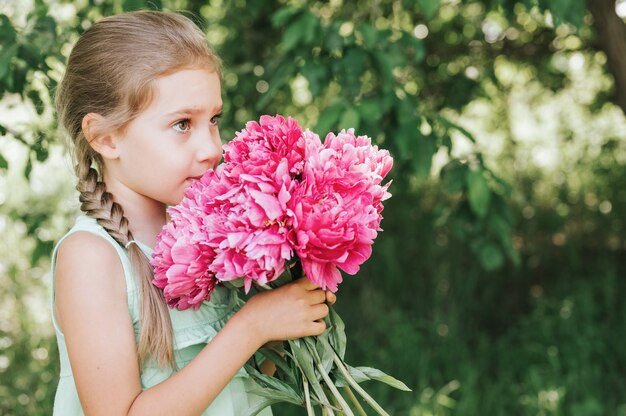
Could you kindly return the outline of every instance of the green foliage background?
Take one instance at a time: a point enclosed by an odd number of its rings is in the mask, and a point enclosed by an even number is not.
[[[626,282],[624,214],[626,210],[626,120],[620,108],[610,102],[621,92],[615,87],[591,13],[583,0],[447,0],[271,1],[267,0],[73,1],[0,2],[0,175],[0,415],[49,415],[58,378],[58,354],[49,315],[49,256],[54,243],[70,225],[79,208],[70,166],[50,103],[70,49],[80,33],[98,18],[127,10],[146,8],[185,11],[206,30],[208,40],[223,58],[225,115],[221,130],[224,140],[260,114],[289,114],[319,133],[353,127],[392,152],[395,159],[391,200],[385,205],[383,227],[370,260],[356,277],[346,276],[336,307],[347,323],[349,363],[375,366],[402,380],[415,391],[407,394],[374,384],[366,386],[393,415],[626,415],[626,357],[623,353]],[[296,407],[275,406],[275,415],[302,414]]]

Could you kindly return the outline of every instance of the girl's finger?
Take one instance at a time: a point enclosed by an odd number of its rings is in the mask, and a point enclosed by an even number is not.
[[[335,294],[332,292],[328,290],[326,291],[325,292],[325,298],[328,303],[331,304],[331,305],[335,303],[337,298]]]
[[[319,304],[312,307],[312,316],[314,321],[318,321],[321,320],[328,315],[329,311],[329,306],[323,303]]]
[[[325,292],[320,289],[316,289],[309,292],[310,294],[310,304],[313,305],[323,303],[326,301],[326,297]]]
[[[311,322],[308,324],[309,330],[312,335],[320,335],[324,332],[326,328],[326,323],[322,320],[318,320],[320,321],[315,321]]]
[[[318,288],[319,287],[312,282],[305,276],[304,277],[297,279],[296,282],[301,285],[304,289],[309,290],[313,290]]]

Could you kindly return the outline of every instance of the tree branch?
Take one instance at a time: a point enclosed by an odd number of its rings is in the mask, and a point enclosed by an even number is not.
[[[615,0],[588,0],[587,5],[594,19],[594,26],[597,32],[600,48],[606,53],[608,62],[608,68],[615,81],[615,90],[612,99],[622,110],[626,115],[626,25],[616,13],[615,8]]]

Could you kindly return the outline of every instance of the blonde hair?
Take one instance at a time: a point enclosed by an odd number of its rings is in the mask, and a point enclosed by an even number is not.
[[[150,104],[154,96],[154,80],[182,69],[203,68],[221,74],[220,61],[207,44],[203,32],[188,18],[177,13],[152,11],[138,11],[102,18],[83,33],[72,50],[68,60],[65,74],[56,91],[56,107],[60,122],[68,132],[78,181],[76,188],[80,193],[81,210],[95,219],[123,248],[133,237],[122,206],[114,201],[113,195],[107,191],[102,176],[104,166],[102,158],[89,144],[82,129],[82,120],[87,113],[96,113],[102,115],[107,125],[99,127],[114,132],[124,132],[129,123]],[[169,366],[176,368],[173,349],[173,338],[171,321],[162,292],[152,284],[153,270],[148,259],[135,243],[128,246],[129,259],[140,282],[140,336],[138,350],[140,367],[151,357],[161,367]]]

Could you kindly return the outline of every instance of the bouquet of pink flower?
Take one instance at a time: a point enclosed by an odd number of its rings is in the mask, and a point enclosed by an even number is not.
[[[241,281],[246,293],[254,286],[267,291],[277,284],[292,280],[294,272],[302,270],[307,278],[320,287],[335,292],[342,279],[339,269],[353,275],[371,254],[372,245],[380,229],[382,202],[391,196],[387,190],[390,183],[381,184],[392,166],[392,159],[386,150],[379,150],[367,136],[355,136],[353,129],[334,134],[329,132],[323,143],[317,135],[308,130],[304,131],[295,120],[279,116],[261,116],[260,122],[251,121],[225,147],[224,162],[187,188],[183,202],[168,209],[171,220],[159,235],[152,261],[155,271],[154,284],[163,290],[169,306],[181,309],[196,308],[209,299],[215,285],[229,282],[235,286]],[[274,350],[263,348],[261,353],[277,365],[275,377],[262,374],[250,365],[245,366],[248,372],[259,383],[255,393],[268,399],[248,412],[252,416],[273,402],[284,401],[305,406],[309,415],[313,415],[313,405],[319,405],[326,411],[336,411],[351,415],[352,410],[336,387],[344,387],[358,410],[363,411],[351,389],[355,389],[380,415],[388,414],[358,385],[361,381],[375,379],[404,390],[409,390],[403,383],[375,369],[364,367],[352,368],[343,361],[346,344],[343,322],[331,307],[325,334],[290,341],[279,356]],[[323,385],[331,391],[331,400],[327,398]]]

